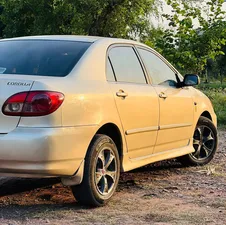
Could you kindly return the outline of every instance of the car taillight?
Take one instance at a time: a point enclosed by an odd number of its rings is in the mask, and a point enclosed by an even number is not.
[[[3,115],[4,114],[10,116],[20,116],[29,117],[36,116],[44,116],[52,113],[58,109],[63,102],[64,100],[64,96],[63,94],[58,92],[44,91],[31,91],[29,92],[24,92],[18,93],[10,97],[4,104],[2,108]]]

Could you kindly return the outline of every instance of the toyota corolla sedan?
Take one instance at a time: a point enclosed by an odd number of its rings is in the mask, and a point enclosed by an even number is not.
[[[184,165],[189,166],[203,165],[209,163],[214,156],[218,143],[216,116],[210,101],[204,94],[192,87],[200,82],[198,76],[189,74],[182,77],[178,71],[158,53],[147,46],[140,43],[128,40],[94,37],[70,36],[39,36],[0,40],[0,44],[0,171],[0,175],[4,176],[36,178],[60,177],[64,185],[71,186],[75,198],[82,204],[96,206],[102,206],[112,197],[118,184],[120,172],[125,172],[155,162],[167,159],[176,158]]]

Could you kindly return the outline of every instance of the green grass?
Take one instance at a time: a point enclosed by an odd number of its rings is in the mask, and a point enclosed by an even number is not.
[[[220,127],[226,127],[226,84],[220,85],[222,84],[201,84],[199,87],[199,89],[203,92],[209,97],[212,102],[216,113],[218,118],[218,123]]]
[[[199,85],[200,90],[201,89],[208,90],[214,90],[212,89],[216,90],[220,90],[218,91],[222,90],[226,90],[226,83],[220,84],[222,83],[209,83],[207,84],[203,83]]]

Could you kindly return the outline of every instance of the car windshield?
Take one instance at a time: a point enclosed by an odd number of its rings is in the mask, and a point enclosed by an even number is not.
[[[68,75],[74,67],[78,62],[82,56],[92,43],[71,41],[45,40],[10,40],[8,41],[0,41],[0,75],[7,74],[24,75],[28,75],[51,76],[62,77]]]

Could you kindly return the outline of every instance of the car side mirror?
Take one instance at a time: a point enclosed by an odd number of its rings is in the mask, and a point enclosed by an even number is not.
[[[195,86],[200,84],[200,79],[198,75],[192,74],[188,74],[186,75],[185,75],[183,83],[183,86]]]

